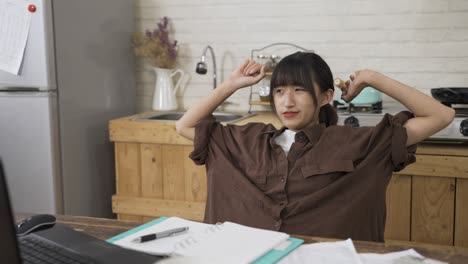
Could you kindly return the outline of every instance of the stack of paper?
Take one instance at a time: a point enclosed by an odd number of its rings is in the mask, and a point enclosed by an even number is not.
[[[344,241],[334,242],[314,243],[301,246],[296,250],[281,260],[278,264],[286,264],[305,263],[304,260],[308,263],[335,264],[347,263],[348,264],[362,264],[361,260],[350,238]]]
[[[417,253],[415,250],[411,249],[403,251],[384,254],[364,253],[358,254],[350,238],[346,241],[318,243],[303,245],[281,260],[279,264],[319,263],[324,264],[340,264],[344,263],[351,264],[447,264],[447,263],[427,258]]]
[[[363,264],[422,264],[448,264],[448,263],[428,258],[425,257],[416,252],[414,249],[410,249],[404,251],[382,254],[367,253],[359,254],[361,258]]]
[[[294,249],[302,243],[302,240],[290,238],[288,234],[249,227],[229,222],[215,225],[206,224],[187,220],[175,217],[169,218],[160,218],[115,237],[108,240],[110,242],[121,246],[127,248],[154,254],[162,254],[174,256],[199,257],[208,258],[214,260],[223,260],[223,263],[271,263],[276,261]],[[178,235],[164,238],[142,243],[134,242],[134,239],[147,234],[155,233],[180,227],[189,227],[188,232]]]

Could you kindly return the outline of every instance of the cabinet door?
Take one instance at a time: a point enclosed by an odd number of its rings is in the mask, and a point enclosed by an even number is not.
[[[183,159],[184,163],[185,187],[185,195],[186,201],[199,202],[206,203],[207,191],[207,179],[205,166],[200,166],[195,164],[188,156],[193,150],[193,146],[184,146],[184,157]]]
[[[116,191],[118,195],[136,197],[141,196],[141,189],[140,154],[140,143],[116,143],[115,146],[116,174]],[[118,214],[118,219],[120,220],[143,221],[143,217],[129,214]]]
[[[187,157],[194,147],[191,146],[160,144],[116,143],[116,185],[117,193],[113,198],[113,212],[118,214],[118,220],[148,221],[161,216],[176,216],[199,221],[203,220],[204,211],[207,192],[205,166],[197,166]]]
[[[386,197],[387,205],[387,213],[385,233],[385,240],[395,240],[410,241],[411,201],[411,176],[407,175],[400,175],[394,174],[387,189],[387,199]]]
[[[412,210],[411,233],[411,240],[413,241],[449,245],[453,245],[454,229],[454,216],[455,194],[455,179],[451,178],[420,176],[413,176],[412,187]]]
[[[173,200],[185,200],[185,188],[184,165],[184,151],[183,146],[173,145],[162,145],[162,156],[163,189],[164,199]]]
[[[468,179],[460,178],[456,180],[457,187],[456,185],[456,202],[455,235],[454,240],[455,238],[455,246],[468,247]]]

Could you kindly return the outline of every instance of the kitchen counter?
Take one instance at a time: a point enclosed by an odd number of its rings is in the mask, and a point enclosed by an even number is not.
[[[162,121],[141,120],[141,118],[154,115],[161,112],[151,111],[113,120],[109,122],[110,138],[111,141],[127,141],[131,142],[168,144],[187,145],[192,145],[192,141],[186,139],[178,135],[175,131],[175,121]],[[468,144],[436,143],[431,142],[429,143],[424,142],[419,143],[417,153],[422,154],[436,154],[453,156],[462,155],[468,156]],[[280,129],[281,123],[272,112],[254,112],[255,115],[233,123],[237,125],[243,125],[252,122],[270,123]]]
[[[141,118],[154,115],[158,113],[153,111],[116,119],[109,122],[110,138],[111,141],[124,141],[146,143],[173,144],[180,145],[192,145],[192,141],[186,139],[178,135],[175,130],[175,121],[165,121],[141,120]],[[232,124],[241,125],[252,122],[258,122],[271,123],[277,127],[281,127],[281,124],[277,118],[270,112],[256,112],[255,115],[238,121]]]
[[[203,219],[207,191],[206,186],[206,174],[204,166],[197,166],[187,157],[193,149],[193,143],[177,134],[174,121],[153,121],[138,119],[158,112],[148,112],[132,116],[112,120],[109,124],[110,138],[115,144],[116,174],[116,194],[112,198],[113,212],[117,214],[119,219],[126,220],[146,221],[158,216],[177,216],[200,221]],[[387,221],[384,237],[388,240],[411,241],[468,247],[468,145],[432,144],[423,142],[419,144],[416,156],[417,162],[394,174],[387,189]],[[250,122],[258,122],[271,123],[277,127],[281,126],[272,112],[258,112],[253,116],[234,123],[241,125]]]

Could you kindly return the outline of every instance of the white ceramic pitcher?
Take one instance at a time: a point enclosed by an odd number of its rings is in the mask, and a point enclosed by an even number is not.
[[[176,93],[180,86],[185,74],[181,69],[174,69],[176,70],[153,67],[153,69],[156,75],[156,80],[153,98],[153,102],[152,107],[154,110],[165,111],[174,110],[178,108]],[[180,74],[180,78],[174,87],[173,82],[173,78],[176,74]]]

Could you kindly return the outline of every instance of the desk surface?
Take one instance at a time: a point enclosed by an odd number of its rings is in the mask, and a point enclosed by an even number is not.
[[[353,241],[356,248],[359,253],[385,253],[399,251],[412,248],[424,256],[451,263],[452,264],[464,264],[468,263],[468,248],[434,245],[410,242],[388,241],[385,244],[381,243],[357,241]],[[104,240],[142,224],[137,222],[124,221],[111,219],[57,215],[58,222],[88,234]],[[294,236],[305,240],[305,243],[310,243],[332,241],[337,241],[333,239],[314,237]],[[24,214],[17,214],[16,217],[19,220],[29,215]]]

